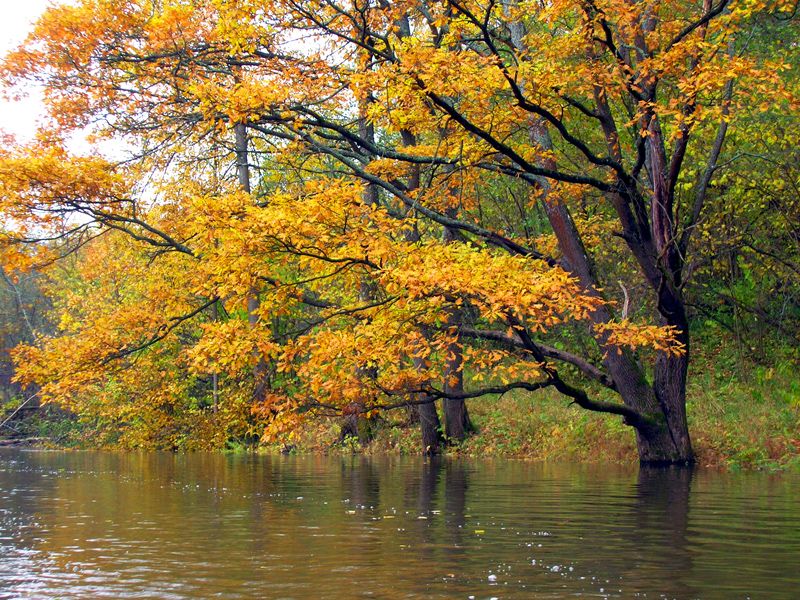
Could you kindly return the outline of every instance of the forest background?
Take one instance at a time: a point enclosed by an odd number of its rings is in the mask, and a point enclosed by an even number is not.
[[[44,434],[62,444],[187,450],[263,446],[292,451],[331,449],[570,458],[791,468],[800,466],[800,379],[797,374],[800,327],[800,173],[798,169],[797,3],[785,1],[337,2],[240,0],[85,0],[48,9],[25,44],[5,58],[0,73],[8,93],[41,89],[46,115],[32,141],[7,139],[1,153],[3,406],[8,417],[36,407],[33,418],[4,424],[15,432]],[[84,151],[69,144],[74,135],[89,136]]]

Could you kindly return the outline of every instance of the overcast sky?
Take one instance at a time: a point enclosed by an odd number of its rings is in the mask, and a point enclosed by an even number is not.
[[[36,19],[52,1],[48,0],[0,0],[3,6],[0,16],[0,54],[4,54],[24,40]],[[0,128],[8,133],[12,133],[22,139],[30,138],[34,131],[37,117],[41,111],[41,107],[34,91],[28,99],[15,103],[7,102],[0,98]]]

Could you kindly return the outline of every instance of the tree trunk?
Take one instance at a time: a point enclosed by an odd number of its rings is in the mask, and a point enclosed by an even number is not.
[[[431,401],[418,405],[418,411],[422,443],[423,454],[428,455],[434,455],[439,454],[442,440],[440,420],[436,408],[435,402]]]
[[[445,438],[449,441],[459,442],[464,440],[469,432],[475,430],[470,420],[465,400],[456,398],[444,398],[443,403],[443,411],[445,430]],[[454,342],[448,345],[445,350],[446,356],[444,375],[444,392],[452,394],[460,394],[464,392],[463,364],[463,353],[460,336],[457,336]],[[454,229],[445,226],[442,235],[442,242],[447,243],[464,243],[463,237]],[[463,310],[454,309],[450,313],[448,320],[448,326],[457,329],[461,326],[464,316]],[[457,214],[457,209],[449,209],[445,213],[453,219]]]
[[[445,438],[449,441],[462,442],[470,432],[475,430],[470,420],[466,404],[463,399],[445,398],[443,402],[443,413],[445,429]],[[458,337],[455,342],[449,345],[445,351],[447,355],[444,376],[444,392],[451,394],[459,394],[464,392],[463,365],[463,354]],[[456,314],[451,318],[451,322],[459,323],[460,315]]]
[[[682,304],[672,307],[674,317],[665,320],[683,332],[681,341],[686,345],[686,355],[679,357],[667,356],[660,352],[656,364],[654,388],[648,384],[643,373],[630,352],[608,349],[604,362],[625,405],[652,419],[657,426],[646,429],[637,429],[637,445],[640,462],[644,464],[688,464],[694,461],[685,414],[685,389],[688,360],[688,329]],[[560,200],[549,197],[549,182],[541,181],[542,201],[566,263],[565,267],[578,278],[582,286],[593,294],[597,281],[591,261],[583,245],[582,240],[566,206]],[[546,128],[541,122],[533,122],[530,127],[531,140],[544,149],[552,147]],[[606,306],[601,306],[591,316],[594,323],[611,322],[612,314]],[[659,298],[659,312],[664,315],[663,298]],[[544,166],[555,169],[555,164],[547,159]],[[597,340],[601,347],[605,347],[605,339],[601,336]],[[669,301],[675,305],[675,294],[668,294]],[[660,296],[667,291],[662,288]]]
[[[234,125],[235,143],[236,167],[238,181],[243,191],[250,195],[251,191],[250,172],[248,154],[248,138],[246,125],[242,122]],[[253,369],[254,382],[252,398],[257,401],[263,399],[268,384],[266,375],[267,367],[264,357],[256,350],[256,363]],[[256,328],[259,319],[257,310],[261,307],[257,289],[251,289],[247,299],[247,307],[248,323],[251,328]]]
[[[667,324],[675,326],[681,332],[678,337],[685,347],[685,351],[680,357],[659,352],[655,363],[653,389],[659,404],[662,416],[661,427],[649,436],[640,436],[639,447],[640,463],[654,465],[691,464],[695,461],[690,439],[686,414],[686,385],[690,351],[687,319],[682,304],[672,306]]]
[[[675,357],[659,354],[655,370],[654,387],[649,386],[641,369],[630,352],[606,348],[604,336],[596,336],[597,342],[605,351],[604,364],[615,384],[624,404],[654,421],[656,425],[647,429],[636,429],[639,460],[644,464],[686,464],[694,461],[685,414],[685,389],[688,360],[688,331],[682,301],[679,305],[683,323],[675,322],[663,310],[661,294],[666,286],[659,268],[658,253],[654,250],[649,231],[643,230],[644,239],[628,236],[626,240],[642,269],[646,279],[659,296],[659,312],[667,323],[678,326],[686,348],[686,355]],[[566,205],[549,195],[550,182],[542,177],[539,182],[547,215],[566,263],[565,267],[578,278],[582,286],[592,294],[599,283],[593,266]],[[595,92],[598,109],[610,155],[621,161],[617,132],[602,89],[598,88]],[[627,235],[636,229],[635,223],[647,223],[647,215],[633,213],[629,204],[618,195],[612,194],[612,201]],[[544,150],[552,150],[552,144],[546,125],[536,117],[529,122],[530,141]],[[521,51],[526,51],[524,24],[515,20],[508,25],[512,44]],[[612,321],[611,311],[604,305],[591,315],[593,322],[602,323]],[[538,161],[541,166],[555,170],[555,162],[551,157]],[[506,11],[517,2],[505,0],[503,4]],[[661,202],[653,201],[654,206],[661,206]]]
[[[421,435],[421,446],[423,454],[430,456],[439,454],[443,440],[440,421],[435,402],[431,401],[416,405],[416,412],[418,419]],[[421,370],[424,366],[422,359],[416,357],[413,361],[414,365]],[[423,394],[419,394],[416,399],[422,401],[430,398]]]

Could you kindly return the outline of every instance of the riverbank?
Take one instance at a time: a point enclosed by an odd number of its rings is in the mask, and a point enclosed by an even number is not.
[[[697,348],[690,372],[687,407],[692,437],[699,464],[732,470],[751,469],[800,472],[800,373],[795,366],[798,351],[784,347],[771,352],[771,367],[743,358],[727,345],[706,342]],[[446,448],[446,454],[468,457],[501,457],[532,460],[626,464],[636,462],[636,452],[633,433],[619,418],[588,412],[572,406],[556,394],[545,390],[534,393],[518,391],[504,395],[471,400],[468,408],[476,432],[463,442]],[[372,441],[362,446],[355,438],[340,440],[340,418],[310,419],[288,444],[276,444],[259,447],[258,451],[269,452],[415,455],[419,452],[419,432],[416,425],[409,425],[405,411],[394,411],[371,421]],[[16,437],[35,439],[37,444],[53,447],[96,447],[98,436],[89,425],[69,419],[65,412],[52,409],[50,417],[40,415],[15,425]],[[252,444],[234,441],[228,443],[228,450],[234,452],[254,451]],[[611,401],[617,400],[598,387],[589,391],[596,398]]]
[[[725,468],[732,470],[748,469],[800,471],[800,377],[790,355],[769,367],[743,360],[712,346],[699,353],[692,366],[687,395],[688,418],[699,465]],[[563,397],[544,391],[533,394],[517,392],[470,401],[469,411],[477,432],[459,445],[448,448],[447,453],[471,457],[495,457],[584,462],[635,463],[636,449],[632,431],[617,418],[569,407]],[[404,426],[404,416],[398,414],[389,416],[374,426],[375,439],[362,449],[355,440],[337,445],[338,421],[330,420],[313,424],[299,434],[292,452],[353,452],[411,454],[419,451],[419,433],[415,427]],[[614,400],[598,389],[593,391],[600,398]]]

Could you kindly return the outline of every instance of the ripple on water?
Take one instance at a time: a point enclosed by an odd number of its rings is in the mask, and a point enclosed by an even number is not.
[[[800,563],[800,508],[796,500],[798,477],[637,471],[627,469],[448,460],[430,462],[362,457],[327,458],[136,455],[92,453],[22,453],[0,451],[0,598],[113,598],[278,597],[305,598],[489,598],[635,597],[646,598],[747,597],[794,598],[800,576],[792,566]]]

